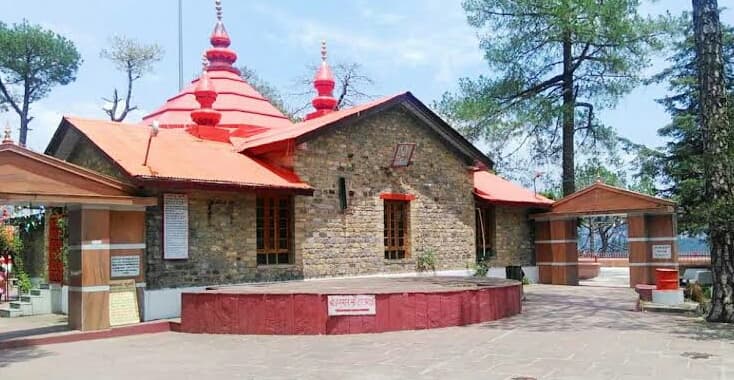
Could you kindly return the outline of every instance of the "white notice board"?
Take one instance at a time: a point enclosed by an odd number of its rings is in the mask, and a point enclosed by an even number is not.
[[[164,259],[188,259],[188,235],[189,231],[188,214],[188,199],[186,194],[175,194],[169,193],[163,195],[163,213]]]
[[[672,249],[671,245],[653,245],[652,248],[652,255],[653,259],[668,259],[672,258]]]

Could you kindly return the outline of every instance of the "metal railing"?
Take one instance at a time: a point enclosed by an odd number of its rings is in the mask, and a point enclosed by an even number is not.
[[[623,251],[605,252],[601,252],[579,251],[579,258],[590,258],[613,259],[625,259],[629,257],[629,252]],[[678,252],[679,259],[684,259],[689,258],[693,259],[698,258],[710,258],[710,252],[706,251],[687,251],[683,252]]]

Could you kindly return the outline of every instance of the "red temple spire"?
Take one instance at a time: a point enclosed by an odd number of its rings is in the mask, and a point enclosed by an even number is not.
[[[207,69],[209,71],[223,70],[232,72],[238,75],[240,74],[239,70],[232,65],[237,59],[237,55],[235,51],[229,48],[231,41],[222,20],[222,11],[221,0],[215,0],[215,4],[217,19],[214,29],[210,38],[211,48],[206,51],[206,56],[210,63]]]
[[[219,122],[221,118],[221,113],[213,109],[212,107],[217,97],[217,93],[210,80],[208,74],[207,56],[204,56],[202,62],[202,73],[194,92],[197,101],[200,105],[200,108],[191,112],[191,118],[197,125],[210,126],[216,126]]]
[[[322,40],[321,53],[322,62],[314,78],[313,83],[318,95],[312,100],[312,104],[316,110],[306,116],[306,120],[308,120],[322,116],[335,110],[337,105],[337,99],[333,97],[333,92],[335,85],[335,81],[331,70],[327,62],[327,55],[326,42]]]

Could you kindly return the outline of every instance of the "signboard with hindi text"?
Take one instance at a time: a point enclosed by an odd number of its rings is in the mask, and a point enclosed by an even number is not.
[[[671,245],[653,245],[652,248],[652,258],[655,259],[668,259],[672,258],[672,250]]]
[[[328,311],[328,316],[353,315],[376,315],[375,299],[375,295],[330,295],[327,297]]]
[[[109,283],[110,288],[109,295],[109,316],[110,326],[116,326],[136,323],[140,322],[136,288],[135,284],[135,280],[111,280]]]
[[[134,255],[130,256],[110,256],[111,268],[111,277],[135,277],[139,276],[140,272],[140,256]]]
[[[416,145],[415,143],[400,143],[396,146],[391,166],[392,168],[406,167],[410,165],[412,158]]]
[[[188,214],[188,199],[186,194],[176,194],[168,193],[163,195],[163,215],[164,255],[164,259],[188,259],[188,235],[189,231]]]

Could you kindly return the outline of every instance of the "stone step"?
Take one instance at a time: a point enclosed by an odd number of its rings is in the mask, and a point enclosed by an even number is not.
[[[50,289],[46,288],[47,289],[31,289],[30,291],[30,295],[46,297],[46,298],[50,297]]]
[[[46,283],[41,283],[43,284],[39,284],[39,289],[50,289],[50,284]]]
[[[22,316],[22,312],[18,309],[6,308],[4,309],[0,309],[0,317],[5,318],[11,318],[18,317]]]
[[[46,296],[30,296],[30,301],[33,307],[33,315],[45,314],[49,314],[52,312],[51,307],[51,301],[50,297]]]
[[[33,307],[31,303],[30,302],[14,301],[10,303],[10,308],[13,309],[19,310],[24,316],[29,315],[33,315]]]

